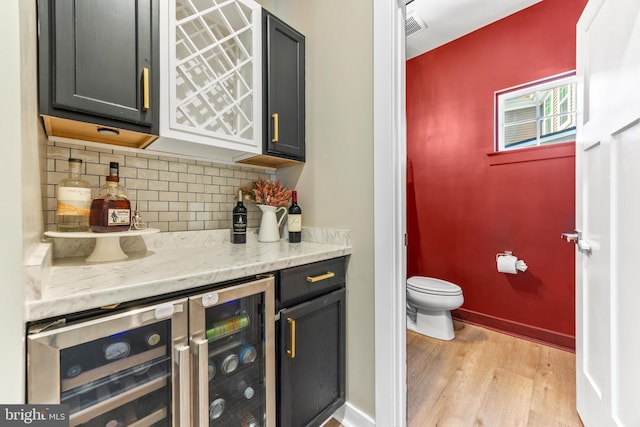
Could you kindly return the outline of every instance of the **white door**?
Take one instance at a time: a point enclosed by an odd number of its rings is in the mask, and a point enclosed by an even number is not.
[[[576,228],[581,234],[576,257],[576,366],[578,411],[586,427],[625,426],[640,426],[640,406],[637,389],[640,384],[640,296],[640,99],[640,0],[590,0],[577,26],[578,122],[576,149]]]

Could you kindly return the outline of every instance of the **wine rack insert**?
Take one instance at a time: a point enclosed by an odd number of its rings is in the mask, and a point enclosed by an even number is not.
[[[260,52],[260,46],[256,44],[254,16],[253,10],[241,1],[206,1],[176,0],[175,5],[175,20],[171,29],[175,34],[175,62],[171,66],[175,81],[171,85],[175,96],[171,97],[172,127],[224,139],[254,141],[255,120],[261,120],[260,115],[255,113],[256,84],[259,77],[256,73],[256,54]]]

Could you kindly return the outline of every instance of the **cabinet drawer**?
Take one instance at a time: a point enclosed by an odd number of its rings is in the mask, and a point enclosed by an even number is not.
[[[279,272],[279,278],[276,289],[276,310],[302,302],[336,289],[343,287],[345,283],[346,261],[346,257],[342,257],[286,269]]]

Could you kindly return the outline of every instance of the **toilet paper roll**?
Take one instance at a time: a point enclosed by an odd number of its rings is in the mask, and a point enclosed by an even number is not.
[[[518,260],[516,263],[516,269],[520,271],[524,272],[526,271],[528,267],[524,261],[522,260]]]
[[[517,257],[510,255],[497,255],[497,268],[498,272],[506,273],[511,274],[517,274],[517,270],[516,265],[517,261]]]

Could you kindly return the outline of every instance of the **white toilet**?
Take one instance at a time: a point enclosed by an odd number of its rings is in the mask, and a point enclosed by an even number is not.
[[[464,300],[461,288],[453,283],[429,277],[414,276],[407,279],[407,328],[420,334],[443,340],[452,340],[454,336],[453,324],[450,311],[458,308],[463,304]]]

